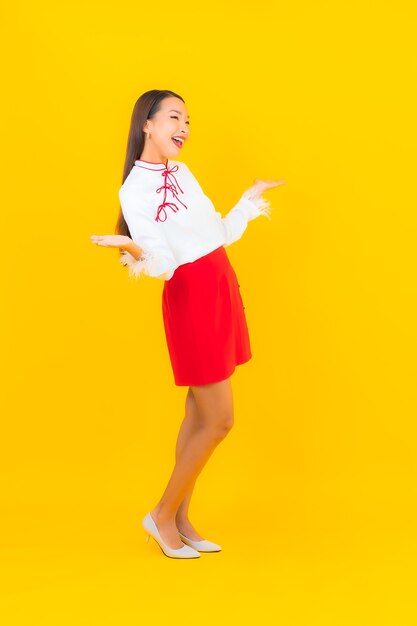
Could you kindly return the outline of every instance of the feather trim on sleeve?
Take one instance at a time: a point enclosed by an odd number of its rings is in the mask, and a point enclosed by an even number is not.
[[[271,220],[271,212],[272,208],[270,205],[270,201],[263,197],[259,196],[251,195],[251,190],[248,190],[243,193],[242,197],[250,202],[252,209],[249,214],[249,220],[255,219],[257,216],[263,215]]]
[[[162,274],[157,274],[152,270],[156,267],[160,266],[160,258],[154,253],[144,251],[141,257],[137,259],[127,251],[123,250],[120,260],[121,265],[128,266],[129,276],[139,278],[144,275],[152,276],[162,280],[169,280],[172,276],[174,272],[174,268]]]
[[[131,254],[127,250],[123,250],[120,259],[120,263],[124,266],[128,266],[129,276],[137,278],[145,274],[146,267],[148,263],[151,259],[150,253],[143,253],[141,257],[137,259]]]
[[[121,265],[128,266],[129,276],[138,278],[144,275],[149,275],[151,263],[157,260],[155,255],[151,252],[143,252],[142,256],[138,259],[137,259],[127,251],[123,250],[120,260]],[[166,274],[163,274],[157,277],[159,278],[164,278],[169,275],[168,271]]]

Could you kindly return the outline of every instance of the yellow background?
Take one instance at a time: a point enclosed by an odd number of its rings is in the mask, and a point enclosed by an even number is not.
[[[3,98],[2,129],[3,410],[1,464],[1,605],[5,624],[70,624],[213,623],[354,626],[416,623],[416,311],[415,74],[414,17],[407,2],[217,2],[206,5],[183,2],[23,2],[2,9]],[[176,90],[185,100],[191,120],[191,138],[181,155],[223,215],[256,178],[286,178],[286,185],[266,192],[273,208],[271,222],[259,217],[227,251],[241,283],[254,357],[234,373],[235,426],[199,476],[191,508],[191,520],[203,535],[222,544],[223,552],[184,562],[166,558],[153,540],[147,545],[140,521],[161,495],[173,467],[175,439],[183,416],[186,388],[174,386],[162,324],[161,281],[145,278],[135,282],[118,263],[118,252],[92,245],[90,235],[114,232],[130,116],[137,97],[151,88]]]

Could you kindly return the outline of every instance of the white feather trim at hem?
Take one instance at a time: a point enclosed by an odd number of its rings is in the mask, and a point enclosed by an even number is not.
[[[263,215],[271,220],[271,212],[272,208],[270,205],[270,201],[265,198],[261,196],[251,196],[251,190],[246,190],[242,195],[242,197],[250,202],[253,208],[249,215],[249,220],[255,219],[257,216]]]
[[[141,257],[137,259],[127,251],[124,249],[120,258],[120,263],[124,266],[128,266],[129,276],[138,278],[144,275],[150,275],[148,273],[151,262],[157,260],[156,256],[151,252],[144,252]],[[169,276],[169,272],[156,276],[156,278],[167,280]]]

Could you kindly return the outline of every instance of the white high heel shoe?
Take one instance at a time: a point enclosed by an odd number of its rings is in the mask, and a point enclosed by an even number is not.
[[[206,540],[192,540],[188,538],[179,531],[179,534],[182,540],[191,547],[201,552],[217,552],[222,550],[221,546],[213,542]]]
[[[200,553],[192,547],[184,544],[181,548],[175,549],[171,548],[165,544],[149,511],[142,521],[142,525],[148,534],[147,540],[148,542],[151,535],[159,545],[165,555],[172,558],[195,558],[200,557]]]

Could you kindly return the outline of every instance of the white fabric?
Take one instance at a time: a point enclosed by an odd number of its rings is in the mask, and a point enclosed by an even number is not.
[[[186,164],[180,161],[168,159],[167,163],[152,163],[142,160],[136,160],[135,164],[119,190],[119,197],[124,217],[129,229],[131,238],[144,252],[139,260],[124,249],[119,262],[128,266],[130,276],[147,275],[165,280],[169,280],[180,265],[194,261],[223,245],[227,246],[239,239],[245,230],[249,221],[263,214],[270,219],[270,209],[269,201],[257,195],[250,189],[244,192],[238,202],[223,218],[206,195]]]

